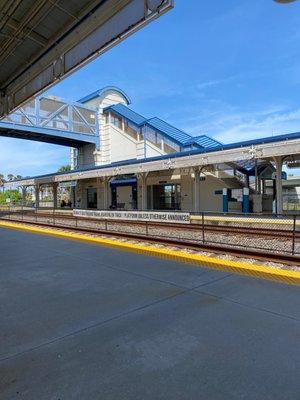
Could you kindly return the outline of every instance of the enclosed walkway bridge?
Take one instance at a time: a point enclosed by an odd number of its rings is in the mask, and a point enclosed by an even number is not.
[[[97,116],[97,111],[80,103],[74,102],[68,102],[56,97],[49,97],[41,96],[30,101],[13,113],[0,120],[0,136],[31,140],[79,148],[87,144],[93,144],[99,149],[99,140]]]

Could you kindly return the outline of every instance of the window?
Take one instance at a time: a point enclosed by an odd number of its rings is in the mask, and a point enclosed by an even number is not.
[[[153,185],[153,208],[159,210],[181,210],[181,184],[163,184],[161,185]]]
[[[166,153],[170,153],[179,152],[180,150],[180,146],[170,140],[165,138],[164,141],[164,150]]]
[[[171,140],[167,138],[164,137],[164,136],[154,129],[147,126],[143,127],[143,132],[145,139],[152,143],[154,145],[161,149],[162,149],[167,153],[172,153],[181,151],[181,150],[180,146]]]
[[[125,120],[124,123],[124,131],[130,136],[136,140],[138,140],[139,127],[127,120]]]
[[[162,136],[155,130],[147,126],[145,127],[144,128],[144,135],[146,139],[147,140],[156,146],[161,149],[162,147]]]
[[[122,129],[122,118],[118,116],[115,114],[111,113],[111,123],[115,126],[120,129]]]

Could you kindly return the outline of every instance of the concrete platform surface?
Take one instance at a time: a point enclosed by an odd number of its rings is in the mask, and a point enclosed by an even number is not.
[[[225,400],[295,400],[300,398],[300,288],[206,269],[84,243],[0,228],[0,400],[93,400],[97,399],[152,400]]]

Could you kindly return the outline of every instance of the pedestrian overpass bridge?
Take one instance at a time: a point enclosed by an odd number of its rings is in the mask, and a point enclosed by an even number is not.
[[[48,96],[40,96],[28,102],[13,113],[0,120],[0,137],[8,137],[31,140],[78,148],[88,144],[93,144],[99,149],[99,140],[97,114],[96,110],[77,102],[69,102],[56,97]]]

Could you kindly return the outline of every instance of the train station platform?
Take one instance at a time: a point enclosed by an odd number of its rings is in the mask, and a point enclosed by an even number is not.
[[[0,392],[1,400],[64,399],[147,399],[248,400],[295,399],[300,390],[300,385],[297,372],[300,354],[298,335],[300,320],[300,304],[299,287],[245,277],[194,266],[70,240],[1,228],[0,290],[1,302]]]

